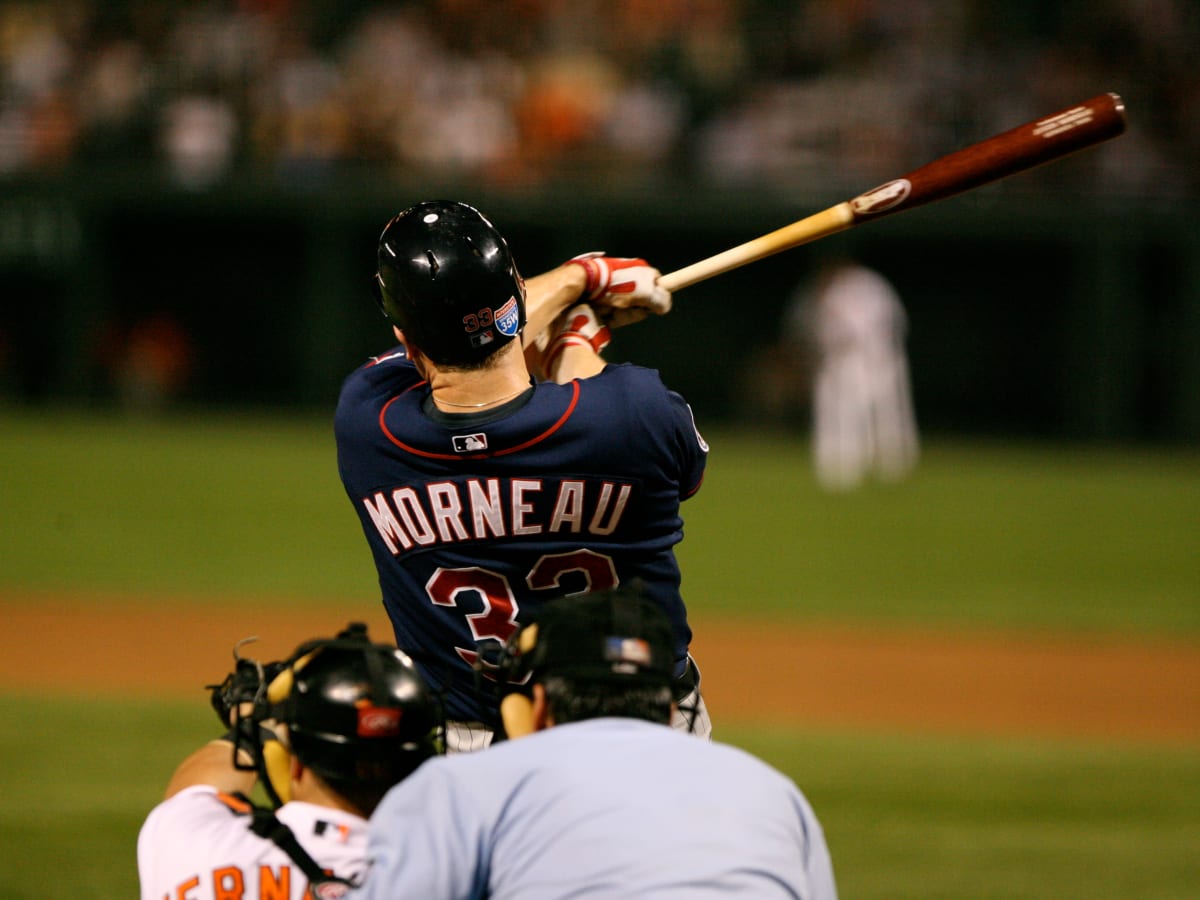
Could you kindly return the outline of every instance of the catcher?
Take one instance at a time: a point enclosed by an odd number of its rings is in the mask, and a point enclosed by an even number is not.
[[[236,668],[220,685],[210,686],[212,706],[228,732],[185,757],[169,781],[164,800],[151,811],[140,831],[137,852],[142,899],[170,897],[338,898],[363,876],[368,818],[387,790],[436,753],[435,736],[441,726],[439,707],[407,657],[392,646],[372,643],[364,625],[354,623],[334,638],[305,642],[285,661],[265,665],[236,655]],[[256,805],[248,797],[257,785],[269,799],[270,807]]]

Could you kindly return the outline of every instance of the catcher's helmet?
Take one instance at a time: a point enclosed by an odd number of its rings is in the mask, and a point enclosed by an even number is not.
[[[478,210],[464,203],[452,201],[426,201],[401,212],[387,224],[379,240],[375,296],[385,314],[427,356],[439,365],[466,366],[477,364],[519,335],[525,324],[525,286],[503,237]]]
[[[387,786],[400,781],[434,753],[437,730],[441,723],[435,701],[408,656],[388,645],[370,643],[365,625],[354,623],[335,639],[312,641],[301,646],[268,690],[276,720],[285,725],[291,752],[305,765],[324,778],[336,781]]]

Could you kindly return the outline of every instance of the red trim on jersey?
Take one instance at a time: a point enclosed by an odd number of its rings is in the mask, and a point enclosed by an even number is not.
[[[421,450],[405,443],[390,432],[385,421],[386,414],[391,404],[401,397],[403,393],[392,398],[385,403],[379,415],[379,425],[386,438],[395,445],[404,451],[423,458],[443,460],[462,460],[483,459],[508,455],[522,451],[548,438],[563,426],[577,407],[580,391],[579,380],[573,380],[571,384],[573,389],[572,397],[565,410],[558,420],[540,434],[518,445],[493,452],[466,454],[444,454]],[[426,383],[422,382],[411,390]]]

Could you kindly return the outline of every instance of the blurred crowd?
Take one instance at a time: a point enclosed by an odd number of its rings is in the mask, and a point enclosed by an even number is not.
[[[20,2],[0,3],[0,177],[50,174],[88,166],[158,167],[182,184],[205,186],[240,172],[311,182],[363,166],[480,177],[518,184],[573,177],[635,180],[673,176],[729,185],[817,184],[855,192],[989,135],[1111,89],[1125,96],[1135,128],[1108,153],[1059,177],[1096,179],[1130,194],[1165,195],[1196,187],[1200,92],[1195,56],[1200,43],[1200,5],[1193,0],[903,0],[415,0],[389,3],[360,0],[59,0]]]

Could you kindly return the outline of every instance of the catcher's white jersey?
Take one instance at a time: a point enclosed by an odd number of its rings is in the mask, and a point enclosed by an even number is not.
[[[303,900],[308,884],[307,879],[286,853],[270,841],[251,833],[247,804],[207,785],[187,787],[152,810],[139,833],[137,852],[142,900],[216,900],[233,897],[242,900]],[[367,822],[352,814],[308,803],[290,802],[277,810],[277,818],[292,829],[298,840],[320,866],[338,876],[353,879],[361,878],[366,850]]]

